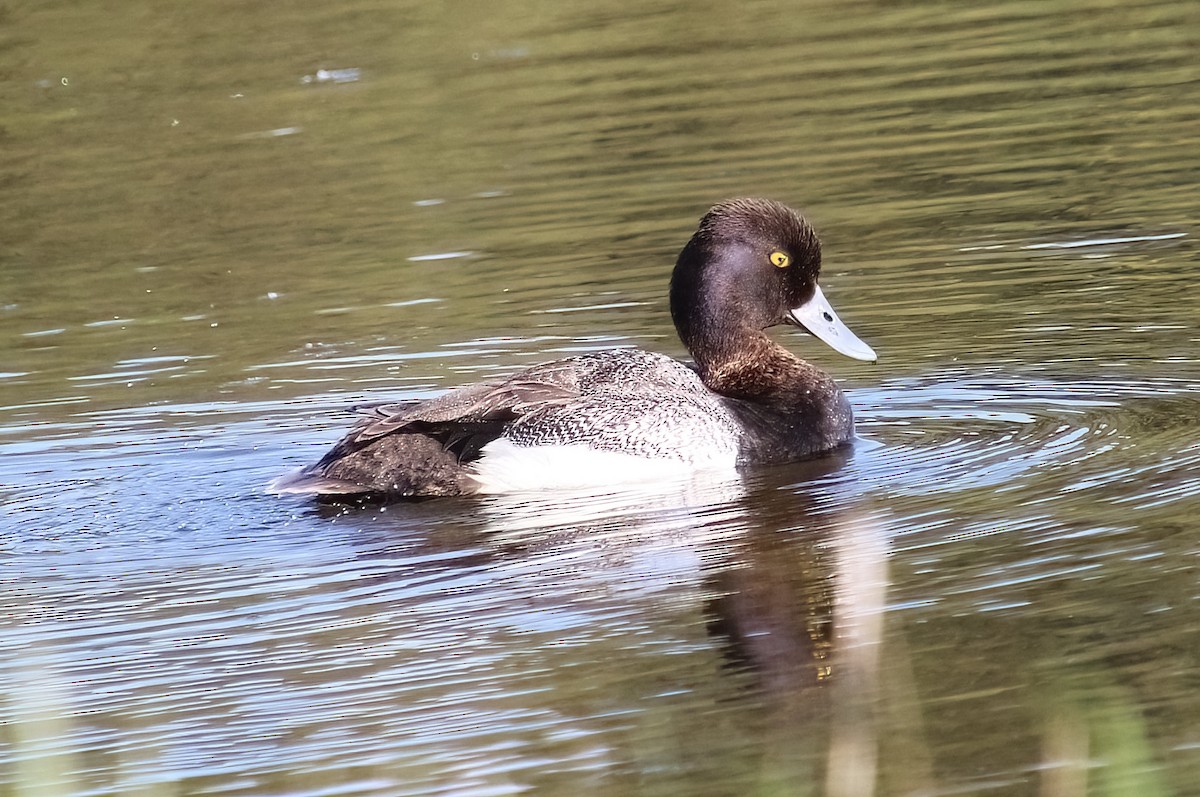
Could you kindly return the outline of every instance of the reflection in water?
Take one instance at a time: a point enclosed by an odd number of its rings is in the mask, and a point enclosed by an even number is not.
[[[487,520],[480,532],[495,557],[491,568],[525,567],[527,558],[556,561],[557,589],[553,600],[525,606],[541,613],[562,611],[564,594],[576,605],[595,593],[665,597],[695,596],[694,610],[725,652],[725,672],[739,704],[752,711],[746,721],[763,740],[756,778],[788,791],[807,789],[820,772],[822,728],[832,727],[826,775],[831,795],[873,794],[876,751],[875,705],[885,592],[887,542],[878,518],[836,496],[808,492],[808,481],[835,477],[849,453],[841,455],[763,475],[749,484],[694,478],[674,489],[658,489],[570,499],[495,497],[482,506]],[[642,749],[621,749],[613,763],[627,755],[648,771],[656,766]],[[755,684],[749,693],[742,690],[743,673]],[[569,721],[588,724],[586,716]]]
[[[825,793],[841,797],[875,794],[879,684],[887,585],[888,540],[879,516],[851,502],[822,502],[801,485],[799,490],[763,492],[744,507],[745,530],[732,561],[710,574],[710,630],[727,641],[731,658],[750,669],[767,712],[768,743],[764,768],[773,773],[775,785],[800,791],[815,778],[809,761],[806,767],[802,751],[812,749],[822,724],[830,724]],[[840,463],[811,463],[807,469],[834,472]]]
[[[835,478],[848,453],[762,475],[749,484],[697,477],[673,487],[623,491],[606,496],[495,496],[477,502],[481,523],[468,533],[455,529],[427,529],[418,543],[440,582],[458,583],[468,567],[521,579],[495,601],[462,600],[459,607],[480,630],[497,626],[496,612],[528,634],[553,633],[561,644],[590,623],[591,607],[602,611],[610,628],[644,601],[684,603],[703,625],[725,651],[725,673],[738,705],[750,711],[745,729],[765,739],[756,775],[787,789],[806,787],[820,771],[822,728],[832,726],[826,776],[831,795],[871,794],[876,751],[876,701],[886,578],[887,542],[879,518],[836,495],[807,491],[810,480]],[[661,765],[662,739],[645,736],[646,730],[632,730],[640,745],[609,750],[608,767],[634,766],[648,772]],[[597,718],[558,704],[552,710],[557,720],[584,732]],[[627,707],[632,728],[655,720],[651,694]],[[380,517],[402,513],[406,527],[431,505],[403,505],[386,510]],[[360,509],[327,507],[313,510],[330,518],[354,518]],[[621,633],[637,635],[638,619]],[[378,520],[370,526],[384,530],[390,521]]]

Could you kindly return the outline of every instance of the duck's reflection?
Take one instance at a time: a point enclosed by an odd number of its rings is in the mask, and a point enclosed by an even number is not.
[[[763,501],[747,508],[747,526],[738,546],[722,566],[710,569],[705,579],[712,596],[707,603],[708,628],[731,664],[749,671],[761,689],[769,694],[806,689],[824,681],[832,672],[834,602],[832,550],[821,542],[826,537],[825,520],[813,513],[814,501],[806,495],[767,493]]]
[[[835,471],[842,464],[823,461],[789,474],[802,480],[800,484],[757,493],[757,500],[744,501],[746,525],[742,541],[731,561],[706,576],[714,597],[708,603],[709,629],[724,648],[728,661],[750,673],[768,711],[770,769],[781,776],[791,770],[799,779],[804,773],[788,763],[818,730],[813,720],[825,718],[828,729],[826,793],[838,797],[874,794],[877,756],[877,708],[879,701],[879,663],[887,585],[887,533],[881,518],[862,502],[841,500],[804,486]]]
[[[857,494],[856,480],[844,456],[764,472],[736,482],[697,479],[673,489],[609,495],[494,497],[453,503],[437,502],[360,510],[343,519],[376,541],[380,555],[393,557],[399,534],[405,551],[432,569],[444,568],[462,595],[475,590],[480,600],[456,600],[455,610],[474,613],[461,621],[475,635],[495,634],[499,646],[511,640],[514,630],[528,641],[569,625],[574,636],[567,648],[580,653],[567,664],[594,680],[592,690],[620,684],[610,699],[627,699],[640,674],[635,669],[681,629],[664,626],[664,616],[701,623],[724,663],[715,681],[699,687],[715,695],[733,695],[763,732],[758,752],[763,770],[780,786],[811,784],[823,767],[827,793],[840,797],[874,793],[879,655],[887,579],[887,541],[884,524]],[[624,663],[606,658],[621,629],[630,626],[662,635],[653,646],[631,638],[620,646],[632,653]],[[564,685],[547,669],[547,700]],[[644,739],[638,748],[613,755],[649,756]],[[514,684],[528,675],[513,672]],[[590,724],[585,715],[569,721]],[[601,632],[607,617],[613,628]]]

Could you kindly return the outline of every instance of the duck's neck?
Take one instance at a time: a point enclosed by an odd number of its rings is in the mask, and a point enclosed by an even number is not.
[[[805,457],[841,445],[853,436],[853,424],[849,403],[833,378],[817,367],[797,357],[772,340],[762,331],[754,330],[723,338],[725,344],[715,340],[693,350],[701,380],[713,391],[731,400],[730,405],[748,427],[762,427],[763,435],[748,435],[745,444],[755,449],[742,452],[755,461],[787,461]]]
[[[692,352],[702,380],[713,391],[729,397],[755,401],[785,402],[789,395],[827,382],[835,388],[831,379],[821,370],[797,357],[759,330],[740,330],[739,334],[725,335],[705,341],[703,345],[695,347]]]

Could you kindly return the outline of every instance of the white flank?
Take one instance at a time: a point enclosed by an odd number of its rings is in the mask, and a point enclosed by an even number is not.
[[[688,462],[678,460],[642,457],[618,452],[595,449],[582,444],[560,445],[519,446],[504,438],[500,438],[484,446],[481,458],[472,465],[473,476],[480,486],[480,493],[491,494],[550,489],[580,489],[678,479],[701,470],[735,469],[735,455],[708,458],[702,461]]]

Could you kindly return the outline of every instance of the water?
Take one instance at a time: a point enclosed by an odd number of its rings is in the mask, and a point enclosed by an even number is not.
[[[1200,794],[1200,616],[1195,516],[1200,494],[1200,310],[1194,288],[1200,99],[1195,3],[789,4],[380,4],[361,0],[289,6],[11,5],[0,8],[0,580],[0,792],[7,794],[1108,794]],[[739,484],[699,480],[651,493],[436,501],[345,511],[262,494],[267,479],[316,457],[347,425],[339,410],[362,399],[414,398],[571,352],[631,345],[682,355],[666,310],[665,282],[675,254],[710,203],[737,194],[769,195],[805,210],[825,240],[825,290],[845,321],[881,354],[875,366],[842,358],[789,331],[779,340],[837,374],[854,402],[863,441],[848,458],[749,473]]]

